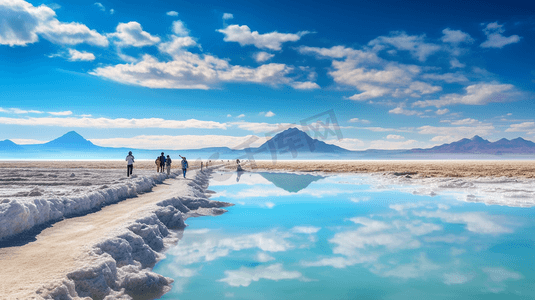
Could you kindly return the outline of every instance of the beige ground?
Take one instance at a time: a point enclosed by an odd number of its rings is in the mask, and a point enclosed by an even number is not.
[[[78,168],[101,169],[126,169],[126,161],[0,161],[0,168]],[[134,169],[155,170],[156,172],[156,166],[154,161],[139,161],[139,160],[134,163]],[[188,161],[189,166],[194,169],[200,167],[200,162],[192,161]],[[171,169],[180,168],[180,160],[174,160]]]
[[[65,277],[68,272],[80,268],[87,259],[88,247],[95,244],[101,239],[119,228],[124,228],[126,223],[132,222],[140,217],[148,206],[186,191],[187,180],[173,179],[167,179],[164,183],[153,188],[153,192],[147,193],[106,207],[95,213],[80,217],[63,220],[44,230],[37,236],[35,241],[19,247],[0,248],[0,299],[33,299],[34,292],[42,285]],[[187,175],[193,177],[195,172],[191,172]]]
[[[535,160],[529,161],[464,161],[456,160],[434,161],[399,161],[276,161],[275,164],[271,161],[255,161],[256,168],[272,170],[318,171],[329,172],[355,172],[359,173],[382,172],[417,172],[416,176],[429,177],[497,177],[505,176],[508,177],[514,177],[535,178]],[[250,164],[243,167],[246,169],[250,169],[254,166]]]
[[[394,161],[369,161],[276,161],[274,165],[273,161],[256,161],[254,165],[246,163],[242,164],[245,170],[263,169],[274,170],[316,171],[331,172],[355,172],[359,173],[382,172],[417,172],[418,176],[441,177],[479,177],[496,176],[535,178],[535,160],[525,161],[466,161],[460,160],[428,161],[404,161],[400,160]],[[19,161],[0,161],[0,168],[28,168],[32,167],[43,168],[86,168],[97,169],[126,168],[125,162],[118,161]],[[154,162],[150,161],[136,161],[134,168],[139,169],[156,170]],[[195,169],[200,167],[200,162],[189,161],[190,167]],[[236,165],[234,161],[224,163],[233,170]],[[172,168],[179,168],[178,161]]]

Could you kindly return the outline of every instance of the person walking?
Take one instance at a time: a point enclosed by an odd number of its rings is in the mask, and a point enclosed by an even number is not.
[[[188,166],[188,161],[187,163],[186,157],[183,157],[179,155],[182,159],[181,164],[183,172],[183,177],[186,178],[186,174]]]
[[[169,155],[167,155],[166,162],[166,167],[168,177],[170,175],[171,165],[172,161]]]
[[[128,155],[125,160],[127,161],[127,177],[129,177],[132,173],[133,169],[134,157],[132,154],[132,151],[129,151]]]
[[[160,158],[159,156],[160,160],[160,170],[162,173],[166,171],[163,170],[165,169],[166,157],[164,156],[164,152],[162,152]]]
[[[156,161],[155,159],[155,163],[157,168],[157,172],[160,172],[160,164],[161,166],[160,161],[160,157],[157,157]]]

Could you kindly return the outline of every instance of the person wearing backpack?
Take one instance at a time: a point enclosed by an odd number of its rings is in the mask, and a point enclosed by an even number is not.
[[[132,173],[133,169],[134,157],[132,154],[132,151],[129,151],[129,155],[127,156],[125,160],[127,161],[127,177],[129,177]]]
[[[160,170],[163,174],[165,167],[166,161],[166,157],[164,156],[164,152],[162,152],[160,158],[159,156],[160,160]]]
[[[183,177],[186,178],[186,174],[188,166],[188,161],[187,163],[186,157],[183,157],[179,155],[182,159],[181,164],[183,172]]]
[[[166,161],[167,173],[168,177],[170,175],[171,165],[172,161],[169,155],[167,155]]]

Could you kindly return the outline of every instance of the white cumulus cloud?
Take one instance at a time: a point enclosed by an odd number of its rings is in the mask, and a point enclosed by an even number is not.
[[[445,108],[446,109],[438,109],[435,113],[438,115],[443,115],[449,112],[449,109]]]
[[[71,61],[91,61],[95,60],[95,56],[93,53],[82,51],[78,51],[74,49],[68,49],[69,57],[68,59]]]
[[[404,108],[400,106],[393,109],[389,110],[389,113],[395,114],[399,114],[408,116],[419,115],[423,115],[423,113],[418,111],[413,110],[409,110]]]
[[[225,35],[224,41],[229,42],[238,42],[241,46],[252,45],[258,48],[262,49],[281,50],[282,43],[289,42],[294,42],[300,40],[301,37],[310,32],[306,31],[302,31],[295,34],[287,33],[279,33],[275,31],[270,33],[260,34],[256,31],[251,32],[250,28],[246,25],[238,26],[240,25],[230,25],[225,28],[217,30]]]
[[[308,81],[306,82],[296,82],[298,81],[291,83],[291,85],[294,89],[301,90],[309,90],[320,89],[320,87],[317,83]]]
[[[264,62],[270,59],[276,55],[262,51],[254,54],[254,59],[258,62]]]
[[[106,10],[103,4],[98,2],[94,3],[94,5],[98,7],[101,11],[106,11]]]
[[[381,36],[369,42],[368,45],[373,46],[381,46],[386,45],[391,46],[399,50],[403,50],[408,51],[416,58],[420,61],[424,61],[431,55],[440,50],[441,50],[441,46],[431,43],[426,43],[425,41],[426,35],[414,36],[409,36],[404,32],[394,31],[396,32],[391,32],[389,36]]]
[[[518,43],[521,39],[518,35],[514,35],[506,37],[501,34],[505,32],[505,29],[503,29],[503,25],[499,25],[496,21],[492,23],[488,23],[483,30],[487,37],[487,40],[480,45],[480,47],[487,48],[502,48],[509,44]]]
[[[189,36],[185,37],[181,37],[173,35],[171,37],[171,41],[158,44],[158,48],[160,52],[168,54],[171,56],[179,56],[183,53],[185,48],[189,48],[198,44]]]
[[[212,85],[222,82],[246,82],[275,85],[282,84],[292,84],[292,79],[286,77],[294,68],[283,64],[270,63],[254,68],[231,65],[226,61],[207,54],[203,56],[184,51],[174,56],[172,61],[160,61],[149,55],[144,55],[140,62],[128,64],[120,64],[112,66],[100,67],[94,70],[90,74],[116,81],[121,83],[156,88],[181,89],[210,89]]]
[[[441,40],[446,43],[458,44],[463,42],[468,43],[472,43],[474,40],[470,35],[460,30],[452,30],[449,28],[447,28],[442,31],[443,35],[444,34]]]
[[[524,122],[516,124],[511,124],[510,127],[505,130],[505,132],[526,132],[529,134],[535,134],[535,122]]]
[[[178,12],[174,11],[168,11],[166,14],[166,15],[171,16],[178,16],[179,14]]]
[[[485,105],[494,102],[502,102],[507,100],[508,96],[507,92],[513,89],[515,87],[510,84],[484,83],[478,83],[465,87],[465,94],[463,95],[454,93],[443,95],[437,100],[428,100],[413,102],[413,106],[425,107],[434,106],[438,108],[449,105],[463,104],[466,105]]]
[[[115,44],[122,47],[141,47],[153,45],[160,42],[160,37],[153,36],[149,33],[143,30],[141,24],[132,21],[127,23],[120,23],[116,28],[116,32],[108,35],[108,37],[112,38],[116,38]]]
[[[176,20],[178,21],[174,21],[172,25],[172,30],[176,35],[183,36],[187,36],[189,35],[189,31],[181,20]]]
[[[375,98],[390,96],[397,98],[408,97],[414,97],[418,98],[424,95],[434,93],[442,90],[442,87],[433,85],[417,80],[417,78],[422,72],[422,68],[415,65],[408,65],[385,60],[379,57],[375,52],[369,50],[357,50],[340,46],[329,48],[300,47],[296,50],[303,54],[313,54],[320,58],[328,58],[332,59],[332,70],[327,73],[334,78],[335,83],[355,88],[361,92],[347,98],[351,100],[363,101]]]
[[[37,42],[40,36],[48,40],[53,43],[71,45],[86,43],[98,46],[108,46],[108,39],[94,30],[89,29],[86,25],[74,22],[68,23],[61,22],[57,20],[55,11],[44,4],[36,7],[26,1],[20,0],[0,1],[0,16],[2,16],[2,24],[0,27],[0,44],[12,46],[25,46]]]

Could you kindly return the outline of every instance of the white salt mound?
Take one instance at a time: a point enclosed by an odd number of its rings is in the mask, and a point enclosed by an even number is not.
[[[167,175],[163,173],[137,171],[143,175],[127,178],[125,171],[113,170],[77,170],[68,175],[72,170],[63,169],[0,169],[0,177],[9,183],[0,185],[0,241],[30,229],[36,226],[59,220],[66,217],[80,215],[110,204],[151,191],[152,187],[166,179]]]

